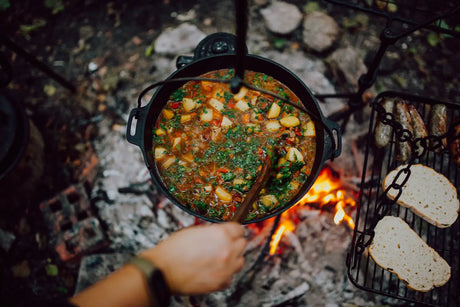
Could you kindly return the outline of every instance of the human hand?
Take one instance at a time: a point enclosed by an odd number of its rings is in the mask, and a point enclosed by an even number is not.
[[[155,247],[140,254],[141,256],[151,260],[162,272],[170,289],[173,294],[202,294],[224,289],[230,285],[234,274],[242,269],[244,262],[243,253],[247,243],[243,235],[243,227],[239,224],[232,222],[227,222],[222,224],[203,225],[186,228],[174,233]]]

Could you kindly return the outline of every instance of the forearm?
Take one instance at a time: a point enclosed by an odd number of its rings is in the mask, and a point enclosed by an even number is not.
[[[127,264],[117,271],[101,281],[73,297],[70,301],[74,304],[81,307],[104,306],[150,306],[150,300],[145,279],[141,271],[131,264]]]

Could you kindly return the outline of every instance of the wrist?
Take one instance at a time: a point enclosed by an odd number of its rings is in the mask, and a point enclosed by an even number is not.
[[[150,301],[153,306],[168,306],[170,301],[171,292],[161,269],[154,264],[149,258],[141,256],[132,258],[128,263],[135,267],[142,272],[146,288]]]

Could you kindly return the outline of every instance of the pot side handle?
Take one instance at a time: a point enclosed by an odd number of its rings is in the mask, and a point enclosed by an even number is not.
[[[142,148],[143,146],[144,127],[143,124],[145,120],[145,115],[146,107],[136,108],[132,110],[129,115],[127,126],[126,137],[129,142]],[[134,120],[135,129],[133,132],[133,121]]]
[[[328,119],[324,119],[325,130],[325,155],[326,159],[332,160],[340,155],[342,150],[342,135],[340,127],[337,123],[333,121]],[[331,135],[327,132],[329,131],[333,134]]]

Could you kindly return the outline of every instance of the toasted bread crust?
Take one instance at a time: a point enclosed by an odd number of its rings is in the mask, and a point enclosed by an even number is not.
[[[399,217],[387,216],[379,221],[374,230],[375,234],[370,246],[369,247],[369,253],[373,260],[382,268],[396,274],[400,280],[404,282],[408,288],[418,291],[426,292],[436,287],[440,287],[447,283],[451,275],[451,269],[449,265],[434,249],[429,246]]]
[[[421,164],[417,164],[410,166],[411,173],[407,182],[402,188],[402,193],[396,202],[400,205],[408,208],[413,212],[430,223],[440,228],[445,228],[450,226],[457,220],[460,207],[456,189],[448,179],[443,175],[431,168]],[[398,172],[408,166],[402,165],[387,174],[383,181],[383,189],[386,189],[393,181]],[[398,191],[395,189],[390,189],[387,194],[388,198],[394,200]],[[398,181],[402,181],[404,176],[401,176]]]

